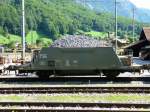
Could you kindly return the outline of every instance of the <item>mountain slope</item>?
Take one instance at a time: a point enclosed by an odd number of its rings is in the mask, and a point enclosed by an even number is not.
[[[138,21],[142,22],[146,22],[150,23],[150,10],[141,8],[138,8],[132,3],[128,0],[118,0],[117,6],[118,8],[117,13],[118,11],[118,15],[131,18],[133,17],[133,7],[135,10],[135,19]],[[81,4],[84,5],[85,5],[91,9],[96,11],[99,12],[109,12],[113,14],[115,13],[115,4],[114,0],[83,0],[85,1],[81,0],[76,0],[76,2]]]
[[[41,34],[43,34],[50,38],[54,40],[60,37],[61,35],[70,34],[72,35],[77,33],[80,30],[87,32],[92,30],[102,32],[113,32],[115,28],[114,22],[115,24],[114,18],[111,14],[103,12],[101,13],[97,13],[94,11],[80,4],[75,2],[75,0],[25,0],[26,23],[26,33],[27,33],[32,30],[32,31],[36,31]],[[0,1],[0,34],[6,35],[7,37],[7,33],[15,34],[17,35],[21,35],[21,26],[20,22],[21,18],[21,4],[20,0],[4,0]],[[130,19],[119,17],[118,20],[118,34],[122,35],[123,34],[127,33],[131,34],[132,26],[131,27],[132,22]],[[135,31],[136,33],[140,31],[141,25],[140,23],[136,23],[137,26]],[[110,10],[113,3],[113,2],[108,3],[104,0],[103,4],[107,4],[110,8]],[[98,5],[97,7],[98,9],[99,4],[96,4],[90,0],[89,4],[94,5]]]

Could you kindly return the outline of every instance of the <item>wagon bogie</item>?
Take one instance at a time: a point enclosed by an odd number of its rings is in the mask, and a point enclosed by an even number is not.
[[[39,78],[44,79],[48,79],[51,74],[50,75],[50,71],[44,71],[40,70],[42,71],[37,71],[36,74]]]
[[[103,70],[103,72],[104,76],[114,78],[112,77],[116,77],[121,73],[119,71],[115,70]]]

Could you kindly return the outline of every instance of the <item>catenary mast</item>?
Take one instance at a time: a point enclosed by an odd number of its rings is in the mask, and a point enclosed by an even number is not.
[[[118,29],[117,22],[117,0],[115,0],[115,50],[117,54],[117,49],[118,45],[117,44],[117,29],[118,31],[117,27]]]
[[[25,60],[25,5],[24,0],[22,0],[22,57],[23,63]]]

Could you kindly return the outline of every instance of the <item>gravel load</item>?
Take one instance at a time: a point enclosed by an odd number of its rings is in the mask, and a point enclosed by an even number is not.
[[[75,48],[90,47],[104,47],[108,46],[108,43],[106,41],[100,40],[90,37],[78,35],[68,35],[64,37],[55,41],[54,42],[50,47],[54,47],[65,48]]]

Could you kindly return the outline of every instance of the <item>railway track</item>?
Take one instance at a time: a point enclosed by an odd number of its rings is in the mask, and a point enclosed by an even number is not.
[[[150,77],[118,77],[114,78],[102,77],[85,77],[79,76],[81,77],[52,77],[48,79],[40,79],[36,77],[6,77],[8,78],[4,77],[0,77],[0,82],[69,82],[67,81],[72,82],[83,82],[87,83],[102,82],[110,82],[108,81],[117,82],[126,82],[137,81],[150,82]]]
[[[115,110],[107,109],[0,109],[1,112],[150,112],[150,110],[117,110],[113,109]]]
[[[0,88],[0,94],[20,94],[24,93],[29,94],[45,94],[60,93],[60,94],[63,93],[150,93],[150,87],[2,87],[4,88]]]
[[[49,112],[47,111],[54,112],[149,112],[150,110],[147,109],[150,109],[150,104],[146,104],[142,103],[143,104],[129,103],[69,103],[51,102],[0,102],[0,105],[4,108],[0,108],[0,111],[6,112],[10,112],[14,111],[21,112],[23,111],[28,112]],[[14,107],[10,109],[9,109],[6,107]],[[143,108],[143,110],[140,109]]]

